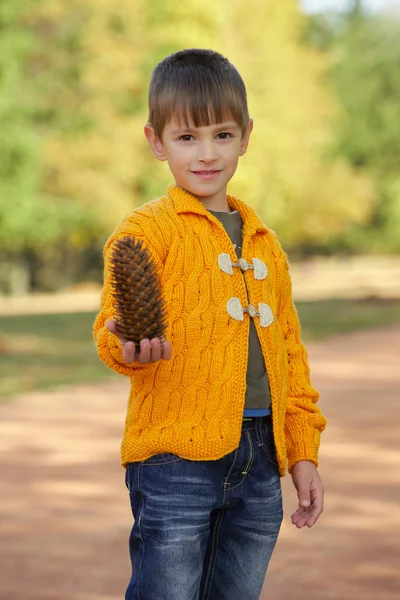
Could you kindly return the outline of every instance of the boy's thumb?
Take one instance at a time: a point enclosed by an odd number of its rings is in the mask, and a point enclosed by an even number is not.
[[[309,507],[310,505],[310,496],[309,491],[305,490],[299,490],[298,495],[299,502],[299,506],[304,507]]]
[[[106,327],[113,333],[117,332],[116,331],[116,322],[114,319],[110,319],[106,321]]]

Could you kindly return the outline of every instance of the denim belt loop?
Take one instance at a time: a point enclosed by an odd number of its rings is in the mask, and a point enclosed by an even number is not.
[[[261,425],[263,417],[256,417],[255,422],[255,433],[256,437],[257,445],[262,445],[262,438]]]

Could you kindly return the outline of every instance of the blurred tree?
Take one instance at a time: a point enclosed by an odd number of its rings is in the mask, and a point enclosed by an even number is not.
[[[282,234],[286,243],[296,245],[305,240],[328,239],[351,221],[364,221],[373,201],[373,191],[369,181],[360,173],[354,173],[344,162],[337,159],[331,164],[325,154],[331,139],[329,121],[336,108],[322,78],[327,65],[322,53],[302,47],[301,38],[304,21],[295,0],[283,3],[273,0],[261,5],[255,0],[245,7],[239,0],[229,3],[213,2],[213,11],[205,11],[203,2],[193,0],[183,3],[176,0],[163,1],[123,0],[117,5],[111,0],[74,0],[67,5],[59,0],[47,0],[41,4],[40,11],[58,37],[63,30],[74,33],[73,52],[79,46],[79,56],[71,57],[71,48],[59,45],[58,53],[47,48],[46,54],[59,70],[59,64],[74,64],[77,71],[71,93],[69,78],[65,78],[61,104],[65,115],[72,104],[84,125],[80,130],[55,128],[47,140],[45,160],[49,172],[48,189],[53,195],[70,195],[83,204],[97,208],[97,223],[101,236],[133,207],[161,193],[171,178],[166,166],[156,165],[142,133],[147,114],[147,87],[152,67],[165,55],[183,47],[214,47],[230,57],[238,66],[248,85],[250,106],[256,119],[256,126],[249,155],[231,188],[258,208],[262,216]],[[54,36],[49,36],[49,43],[54,44]]]
[[[373,210],[375,193],[363,166],[332,152],[332,125],[341,113],[326,75],[330,60],[320,48],[305,47],[303,40],[306,17],[301,14],[296,0],[259,2],[255,0],[226,2],[215,0],[208,11],[201,0],[121,0],[117,4],[111,0],[2,0],[0,14],[2,33],[0,60],[2,98],[0,102],[0,148],[3,158],[1,168],[0,245],[16,258],[23,257],[36,272],[36,285],[62,285],[62,277],[73,277],[73,265],[80,262],[79,273],[83,272],[86,264],[82,257],[99,254],[105,239],[122,218],[136,206],[161,194],[172,178],[166,165],[156,164],[142,132],[147,118],[147,88],[153,66],[167,54],[185,47],[213,47],[236,63],[247,84],[250,109],[256,123],[251,146],[229,190],[252,204],[268,224],[277,230],[287,247],[326,243],[351,223],[364,223]],[[48,274],[39,277],[38,270]]]
[[[330,156],[334,138],[330,123],[340,110],[326,76],[329,64],[323,52],[303,45],[304,30],[307,20],[300,12],[296,0],[281,1],[277,0],[261,3],[256,0],[249,0],[246,4],[235,2],[230,4],[230,19],[223,28],[227,52],[243,75],[248,87],[250,109],[256,123],[248,153],[242,160],[243,166],[235,178],[235,185],[241,195],[252,203],[269,224],[278,232],[286,245],[299,247],[315,243],[326,243],[351,222],[363,223],[368,217],[374,204],[375,194],[369,178],[359,169],[352,168],[341,158]]]
[[[14,29],[31,41],[21,61],[20,94],[27,105],[27,115],[23,125],[25,138],[30,133],[37,146],[29,154],[31,173],[34,182],[26,196],[31,212],[25,210],[27,227],[22,224],[20,211],[9,205],[8,218],[17,222],[22,232],[19,239],[24,256],[16,251],[14,234],[5,218],[3,230],[12,242],[13,264],[27,262],[27,267],[36,272],[29,277],[39,286],[57,286],[72,270],[65,268],[76,248],[82,252],[73,257],[77,263],[85,251],[98,247],[99,256],[104,239],[127,212],[162,191],[170,177],[166,169],[155,165],[143,134],[143,128],[147,115],[147,88],[151,68],[166,53],[191,45],[193,34],[207,45],[201,31],[207,28],[208,19],[199,0],[185,3],[137,0],[122,0],[117,5],[111,0],[72,0],[68,3],[58,0],[18,0],[12,12]],[[21,198],[22,174],[15,175],[16,194]],[[31,221],[39,221],[33,233],[35,244],[30,244]],[[60,260],[64,256],[64,269],[60,269]],[[17,92],[10,90],[10,99]],[[196,24],[190,27],[193,18]]]
[[[104,0],[73,0],[67,4],[59,0],[46,0],[40,4],[33,18],[34,26],[46,29],[40,48],[40,56],[46,59],[46,70],[49,74],[46,101],[51,125],[48,129],[44,146],[45,188],[54,197],[73,197],[80,206],[88,208],[92,217],[92,227],[97,237],[106,235],[122,215],[129,211],[138,200],[137,178],[141,168],[141,120],[137,120],[136,115],[143,105],[140,61],[144,51],[141,0],[130,2],[123,0],[117,4]],[[57,87],[51,76],[58,72]]]
[[[61,88],[54,91],[54,100],[49,105],[57,105],[60,115],[74,114],[73,127],[70,120],[61,127],[57,122],[47,137],[44,158],[47,170],[46,187],[53,196],[72,196],[81,204],[96,209],[95,222],[98,236],[104,238],[123,216],[143,202],[161,193],[170,177],[165,168],[155,164],[142,131],[147,119],[147,90],[151,69],[163,56],[180,48],[205,41],[201,30],[208,27],[208,18],[204,14],[203,4],[196,0],[186,2],[153,0],[122,0],[117,4],[112,0],[73,0],[67,4],[59,0],[45,0],[40,6],[35,18],[47,24],[48,35],[40,51],[49,61],[49,72],[64,70],[69,76],[59,77]],[[64,31],[69,37],[71,45],[59,44]]]
[[[400,21],[395,14],[369,14],[363,11],[362,2],[358,1],[349,13],[340,18],[334,19],[321,15],[311,19],[307,37],[309,44],[323,48],[329,52],[331,64],[330,74],[335,90],[343,108],[334,122],[337,155],[344,157],[348,165],[355,169],[364,169],[373,180],[379,195],[379,200],[367,223],[361,227],[352,225],[335,242],[335,246],[344,246],[357,251],[400,251],[400,180],[399,167],[400,145],[400,121],[399,117],[400,95],[400,79],[399,75],[400,61]]]
[[[12,293],[22,293],[29,289],[31,281],[30,271],[33,251],[43,252],[53,243],[60,240],[68,229],[80,228],[86,215],[73,198],[64,198],[61,204],[42,186],[41,175],[43,163],[43,151],[41,133],[43,119],[40,92],[36,76],[35,55],[36,33],[27,24],[28,11],[38,6],[38,0],[3,0],[0,5],[0,216],[0,251],[2,255],[0,277],[4,289]]]

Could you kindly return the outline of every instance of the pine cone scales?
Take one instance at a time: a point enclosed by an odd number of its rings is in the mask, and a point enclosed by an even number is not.
[[[111,266],[113,295],[117,313],[116,322],[118,330],[125,340],[134,342],[138,348],[140,340],[146,338],[151,339],[155,337],[163,338],[166,327],[166,311],[157,274],[149,251],[140,241],[131,236],[127,236],[116,241],[111,259]]]

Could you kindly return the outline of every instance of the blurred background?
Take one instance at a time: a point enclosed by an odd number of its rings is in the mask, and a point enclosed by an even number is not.
[[[131,519],[118,456],[129,382],[113,374],[98,359],[92,337],[92,324],[98,309],[103,273],[102,249],[109,234],[129,211],[163,194],[172,177],[165,165],[154,161],[142,131],[147,119],[147,90],[152,68],[167,54],[186,47],[214,48],[234,62],[246,82],[250,113],[255,123],[251,144],[228,190],[253,206],[265,222],[276,231],[291,261],[295,298],[323,408],[330,420],[322,453],[326,479],[331,486],[330,507],[319,532],[292,532],[288,518],[271,567],[265,598],[306,597],[389,600],[400,596],[400,582],[393,561],[400,552],[393,539],[393,526],[400,534],[398,409],[400,306],[400,0],[184,0],[0,0],[0,461],[5,489],[0,504],[4,525],[0,557],[0,598],[110,600],[122,597],[128,571],[127,537]],[[293,490],[287,490],[288,514],[294,506]],[[315,558],[309,568],[302,551]],[[366,557],[366,547],[375,547],[375,555]],[[19,575],[21,564],[27,579],[24,585]]]

